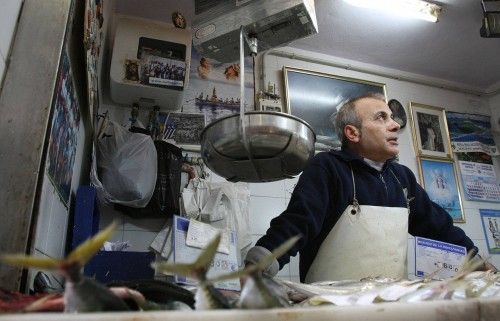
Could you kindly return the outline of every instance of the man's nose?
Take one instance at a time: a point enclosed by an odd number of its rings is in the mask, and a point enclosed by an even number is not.
[[[393,119],[391,117],[391,122],[389,126],[390,126],[389,129],[391,131],[398,131],[400,128],[401,127],[400,124]]]

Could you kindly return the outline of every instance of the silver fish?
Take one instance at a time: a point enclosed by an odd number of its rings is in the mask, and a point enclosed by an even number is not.
[[[213,281],[206,278],[206,274],[215,255],[221,238],[219,233],[204,249],[195,262],[186,264],[176,263],[178,264],[172,264],[164,262],[157,262],[153,263],[153,267],[162,272],[169,272],[181,275],[194,277],[199,281],[195,296],[195,309],[198,310],[223,309],[227,309],[231,308],[231,305],[227,298],[216,289],[213,285]]]
[[[297,236],[290,239],[277,248],[268,256],[264,258],[257,264],[248,266],[242,270],[215,278],[214,280],[222,280],[236,278],[247,277],[239,298],[236,304],[236,308],[249,309],[263,309],[279,307],[286,307],[290,306],[287,293],[282,285],[276,281],[263,275],[262,271],[275,259],[283,255],[301,238]]]

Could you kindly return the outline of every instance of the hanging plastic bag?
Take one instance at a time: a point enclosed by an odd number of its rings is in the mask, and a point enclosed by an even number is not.
[[[115,122],[110,122],[94,146],[91,176],[91,180],[98,190],[100,199],[106,202],[117,203],[132,207],[139,208],[145,207],[150,200],[153,194],[155,186],[157,173],[157,153],[152,139],[148,135],[130,132]]]
[[[155,140],[154,144],[156,148],[157,156],[157,172],[156,183],[152,197],[148,204],[143,208],[138,209],[125,206],[119,204],[114,206],[116,209],[130,216],[138,218],[149,217],[171,217],[180,213],[180,206],[179,201],[181,178],[182,154],[182,150],[176,146],[161,140]]]
[[[187,186],[183,189],[182,194],[182,198],[184,209],[185,216],[189,218],[197,219],[201,213],[201,210],[207,201],[210,195],[208,182],[204,178],[197,177],[197,178],[190,180]]]
[[[197,178],[190,181],[187,187],[183,190],[182,194],[185,216],[194,219],[198,219],[218,228],[232,230],[237,232],[238,242],[238,249],[242,249],[251,243],[249,216],[249,206],[250,194],[248,184],[244,183],[233,183],[227,182],[211,183],[201,178]]]

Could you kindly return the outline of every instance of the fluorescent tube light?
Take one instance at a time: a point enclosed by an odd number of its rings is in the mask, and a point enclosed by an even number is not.
[[[347,0],[344,1],[354,6],[377,9],[396,14],[401,16],[421,19],[432,22],[437,22],[441,9],[439,5],[420,0]]]

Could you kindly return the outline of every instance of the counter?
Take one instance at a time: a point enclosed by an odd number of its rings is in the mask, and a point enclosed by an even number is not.
[[[278,320],[287,321],[353,321],[357,320],[372,321],[395,321],[399,320],[424,321],[441,321],[445,320],[462,321],[498,321],[500,317],[500,297],[485,299],[476,299],[461,301],[433,301],[413,303],[383,303],[364,306],[328,306],[304,308],[273,309],[265,310],[228,310],[194,311],[190,312],[182,311],[125,312],[120,312],[76,314],[49,313],[0,315],[0,321],[8,320],[25,321],[77,321],[81,320],[112,321],[120,320],[125,321],[152,321],[159,320],[186,321],[206,321],[210,320],[225,321],[274,321]]]

